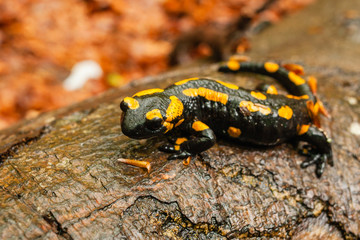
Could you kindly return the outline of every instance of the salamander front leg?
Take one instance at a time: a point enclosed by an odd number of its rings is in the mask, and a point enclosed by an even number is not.
[[[188,140],[187,138],[183,137],[169,137],[168,139],[169,143],[167,143],[159,147],[159,150],[164,152],[171,153],[177,153],[179,152],[181,148],[181,144]]]
[[[213,146],[216,140],[214,132],[205,124],[200,121],[194,121],[190,126],[189,132],[194,135],[191,139],[183,138],[177,138],[174,144],[170,143],[163,145],[158,149],[165,152],[173,153],[168,157],[169,160],[178,159],[184,159],[193,156],[206,150]]]
[[[300,140],[308,142],[311,145],[307,145],[302,149],[301,153],[308,157],[301,165],[302,168],[305,168],[311,165],[315,164],[316,168],[315,172],[317,177],[320,178],[324,170],[326,163],[329,163],[329,165],[333,166],[332,151],[330,143],[330,139],[327,138],[324,132],[320,129],[314,126],[310,126],[308,129],[302,130],[307,132],[300,135]]]

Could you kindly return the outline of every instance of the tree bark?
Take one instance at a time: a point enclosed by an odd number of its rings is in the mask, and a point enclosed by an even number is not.
[[[315,53],[297,52],[297,57],[303,60],[307,74],[315,75],[319,81],[318,94],[331,114],[331,118],[322,120],[323,128],[332,139],[335,167],[327,166],[321,179],[316,178],[313,167],[303,170],[299,165],[304,159],[290,143],[270,148],[258,148],[240,145],[220,139],[215,146],[200,155],[187,166],[180,161],[166,161],[167,154],[158,151],[157,147],[166,139],[135,140],[125,137],[121,132],[119,122],[121,111],[118,106],[122,98],[144,88],[165,87],[171,83],[188,77],[207,76],[231,82],[247,88],[252,88],[265,79],[256,75],[226,75],[216,72],[217,65],[207,66],[170,72],[156,77],[144,79],[121,89],[109,91],[102,95],[70,107],[43,114],[39,118],[23,122],[13,127],[0,132],[0,239],[139,239],[143,238],[166,239],[227,239],[238,238],[261,239],[275,238],[312,239],[355,239],[360,237],[360,137],[356,127],[360,120],[359,88],[360,70],[347,65],[337,66],[332,58],[330,66],[314,63]],[[151,161],[152,171],[148,173],[142,169],[119,163],[117,158],[127,158]],[[270,47],[264,51],[259,43],[259,53],[253,44],[253,60],[265,60],[268,56],[282,58]],[[325,4],[323,0],[296,16],[284,21],[284,25],[306,19],[306,12],[311,12],[321,4]],[[277,26],[262,34],[268,34],[282,27]],[[345,52],[344,61],[351,61],[349,55]],[[287,57],[294,53],[290,48]],[[333,31],[340,31],[342,24]],[[342,59],[340,51],[336,58]],[[355,5],[355,1],[344,1]],[[354,9],[352,4],[344,6]],[[254,43],[263,41],[255,38]],[[273,41],[273,47],[279,42]],[[295,48],[296,42],[290,43]],[[281,54],[286,54],[284,48]]]

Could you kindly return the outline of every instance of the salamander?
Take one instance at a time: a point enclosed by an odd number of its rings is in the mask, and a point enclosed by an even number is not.
[[[243,143],[248,143],[263,146],[271,146],[292,140],[308,142],[300,152],[308,157],[300,164],[303,168],[313,165],[317,166],[315,172],[318,177],[322,176],[326,163],[333,165],[330,140],[319,126],[318,116],[320,112],[326,114],[325,109],[314,93],[314,83],[308,84],[305,79],[295,72],[293,66],[285,68],[274,62],[257,63],[253,62],[240,62],[233,59],[220,66],[219,71],[225,73],[250,72],[269,76],[275,79],[289,91],[289,95],[280,95],[274,86],[260,85],[256,90],[248,90],[233,84],[214,79],[204,78],[190,78],[179,81],[164,89],[157,88],[145,90],[123,99],[120,106],[123,112],[121,118],[121,128],[124,135],[136,139],[143,139],[164,134],[168,136],[169,142],[160,146],[159,150],[172,154],[167,159],[188,159],[212,147],[216,141],[216,137],[225,137]]]

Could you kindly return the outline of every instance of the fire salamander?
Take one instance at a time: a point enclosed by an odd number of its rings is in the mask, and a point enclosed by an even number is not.
[[[119,104],[122,110],[121,125],[122,131],[126,136],[137,139],[142,139],[164,134],[169,135],[169,142],[158,149],[170,153],[169,160],[176,159],[187,159],[208,149],[214,145],[217,136],[225,137],[243,142],[257,145],[270,146],[291,140],[303,141],[308,143],[301,152],[308,157],[300,166],[304,168],[310,165],[316,165],[316,174],[319,178],[324,170],[326,163],[333,165],[330,141],[319,126],[318,113],[328,114],[315,94],[316,88],[315,78],[311,78],[308,82],[297,73],[298,65],[290,65],[283,67],[274,62],[259,63],[231,60],[218,68],[221,73],[251,72],[269,76],[280,82],[292,95],[278,95],[276,89],[272,86],[261,85],[255,90],[247,90],[230,83],[206,78],[191,78],[179,81],[165,89],[158,88],[141,91],[131,97],[127,97]]]

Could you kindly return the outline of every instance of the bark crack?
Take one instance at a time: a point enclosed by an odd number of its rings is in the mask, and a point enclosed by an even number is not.
[[[132,207],[136,208],[136,204],[140,201],[154,201],[168,206],[175,205],[175,211],[171,212],[172,211],[154,209],[155,215],[159,220],[158,222],[163,230],[169,229],[175,225],[177,225],[179,229],[178,236],[182,237],[186,239],[190,236],[196,236],[201,233],[207,235],[210,233],[215,233],[226,238],[226,234],[228,233],[230,228],[230,224],[226,222],[217,222],[215,218],[212,218],[212,223],[204,222],[194,223],[184,214],[179,205],[177,201],[173,201],[169,202],[161,200],[151,195],[137,197],[135,201],[124,211],[124,215],[127,212],[131,212]]]
[[[27,145],[34,142],[38,140],[45,134],[49,131],[49,127],[48,126],[44,126],[33,135],[29,136],[25,136],[10,146],[7,147],[6,146],[4,151],[0,152],[0,168],[5,159],[6,159],[12,156],[17,150],[23,146]]]
[[[343,239],[352,240],[358,239],[358,237],[356,237],[355,233],[354,233],[350,231],[346,231],[345,227],[343,223],[339,221],[332,220],[332,215],[333,215],[329,208],[331,205],[329,201],[323,201],[319,199],[319,201],[323,202],[323,203],[325,206],[322,212],[324,212],[326,215],[329,221],[328,220],[328,224],[334,226],[341,234]]]
[[[52,226],[53,230],[56,234],[61,236],[67,240],[73,240],[72,236],[67,232],[67,228],[62,226],[62,225],[56,218],[50,210],[47,214],[42,216],[43,219],[51,226]]]

